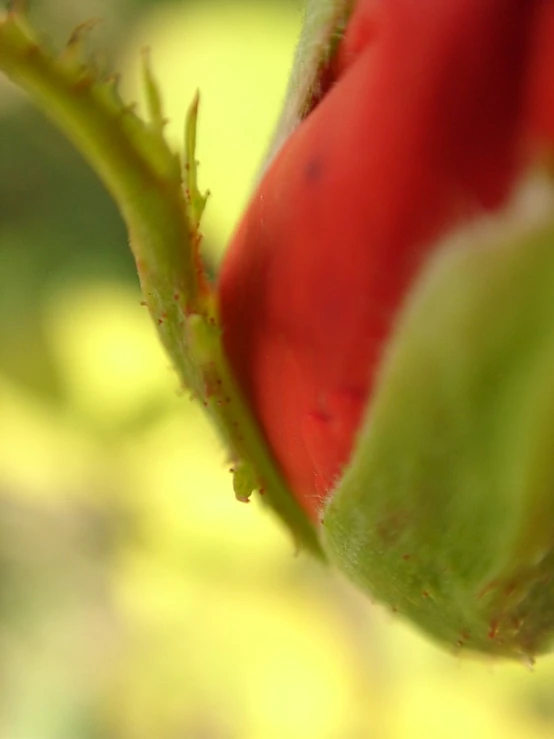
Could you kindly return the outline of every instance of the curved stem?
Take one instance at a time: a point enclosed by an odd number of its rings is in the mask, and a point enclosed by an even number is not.
[[[230,372],[222,349],[213,293],[205,278],[198,251],[200,241],[199,222],[205,202],[197,187],[194,155],[198,98],[194,101],[189,114],[186,140],[188,161],[182,169],[178,155],[170,150],[163,136],[163,119],[160,97],[145,57],[145,81],[151,122],[143,122],[118,96],[116,78],[101,78],[97,71],[81,59],[81,40],[87,24],[76,30],[65,50],[59,56],[46,48],[19,14],[12,11],[0,24],[0,70],[25,91],[78,148],[109,189],[125,220],[145,299],[162,341],[174,363],[181,381],[207,409],[228,445],[238,476],[235,488],[244,498],[244,480],[251,480],[247,487],[265,489],[264,498],[291,531],[297,543],[323,559],[318,533],[288,488],[257,425]]]

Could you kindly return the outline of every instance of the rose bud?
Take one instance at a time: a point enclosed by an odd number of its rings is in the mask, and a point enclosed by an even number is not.
[[[224,347],[234,374],[295,497],[320,528],[328,555],[362,588],[452,647],[528,659],[550,648],[554,630],[554,197],[547,167],[554,136],[554,3],[549,0],[358,0],[334,59],[324,93],[273,157],[229,247],[220,276],[219,295]]]

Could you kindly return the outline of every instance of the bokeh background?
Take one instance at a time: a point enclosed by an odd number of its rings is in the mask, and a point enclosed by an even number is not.
[[[73,149],[15,89],[0,78],[0,739],[287,739],[545,738],[554,736],[554,658],[544,658],[532,672],[526,665],[495,664],[448,655],[316,564],[296,555],[288,535],[260,505],[235,502],[224,452],[196,407],[177,391],[177,382],[143,308],[122,222],[102,186]],[[54,43],[62,44],[76,24],[91,17],[104,19],[90,40],[91,50],[123,73],[124,97],[140,102],[139,51],[148,44],[166,102],[169,136],[176,148],[181,146],[184,112],[197,86],[202,92],[199,151],[201,184],[212,191],[204,226],[206,253],[214,269],[247,197],[279,111],[301,19],[301,4],[294,0],[34,0],[32,18]]]

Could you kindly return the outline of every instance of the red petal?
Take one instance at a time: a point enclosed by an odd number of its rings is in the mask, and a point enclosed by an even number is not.
[[[225,349],[238,379],[293,490],[313,517],[347,463],[385,343],[404,295],[438,235],[462,217],[499,206],[507,196],[519,162],[532,24],[541,0],[381,0],[382,15],[375,32],[373,2],[359,2],[339,63],[339,77],[331,90],[293,134],[269,168],[230,247],[221,273],[220,294]]]

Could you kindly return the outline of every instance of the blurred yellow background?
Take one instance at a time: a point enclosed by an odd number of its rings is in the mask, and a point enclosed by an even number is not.
[[[0,79],[0,739],[288,739],[545,738],[554,736],[554,659],[545,657],[531,673],[524,665],[493,664],[448,655],[356,592],[341,579],[295,553],[288,535],[256,501],[247,506],[234,501],[225,454],[197,408],[177,392],[177,382],[143,307],[123,225],[102,187],[73,150],[11,86]],[[148,44],[166,103],[169,137],[177,148],[181,144],[184,112],[197,86],[202,94],[199,149],[201,186],[212,190],[204,227],[207,255],[214,269],[251,188],[279,111],[302,15],[296,0],[35,0],[34,22],[59,44],[85,18],[105,19],[89,43],[124,74],[124,96],[140,101],[138,62],[141,48]]]

